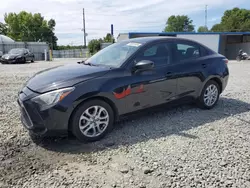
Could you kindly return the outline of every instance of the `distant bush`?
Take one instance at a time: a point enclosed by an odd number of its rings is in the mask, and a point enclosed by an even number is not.
[[[91,40],[88,44],[89,53],[92,55],[99,51],[101,48],[101,40],[100,40],[95,39]]]

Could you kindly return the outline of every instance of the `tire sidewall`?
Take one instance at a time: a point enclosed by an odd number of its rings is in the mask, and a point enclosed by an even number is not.
[[[209,81],[205,84],[205,85],[199,98],[199,104],[201,108],[208,109],[212,109],[217,103],[219,99],[220,93],[220,88],[217,82],[216,82],[212,80],[211,80]],[[206,105],[204,99],[204,95],[207,88],[208,87],[211,85],[215,85],[216,86],[218,91],[217,98],[214,104],[211,106]]]
[[[109,132],[113,129],[114,119],[114,113],[110,105],[105,102],[101,100],[92,100],[88,101],[82,103],[79,107],[78,106],[72,117],[72,121],[70,123],[70,129],[76,138],[82,142],[92,142],[97,141],[101,139]],[[82,134],[82,133],[79,127],[79,120],[83,112],[88,108],[96,105],[100,106],[106,109],[109,115],[109,123],[105,131],[100,135],[96,137],[88,137]]]

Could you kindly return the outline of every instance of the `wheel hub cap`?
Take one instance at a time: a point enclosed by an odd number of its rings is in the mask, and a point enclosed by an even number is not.
[[[214,104],[216,101],[218,97],[218,91],[217,87],[213,84],[212,84],[208,86],[205,91],[204,96],[204,101],[207,106],[211,106],[214,105]]]
[[[102,134],[106,129],[109,123],[109,115],[106,109],[100,106],[92,106],[88,108],[82,113],[82,114],[79,120],[79,127],[83,135],[87,136],[88,137],[96,137]]]

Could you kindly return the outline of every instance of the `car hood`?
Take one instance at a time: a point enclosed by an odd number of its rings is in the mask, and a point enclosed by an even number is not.
[[[97,66],[92,66],[80,64],[73,64],[69,65],[65,65],[52,68],[41,71],[37,73],[26,82],[26,87],[36,92],[41,93],[47,92],[53,90],[72,86],[80,82],[92,79],[98,77],[102,76],[110,70],[111,69],[107,67]]]
[[[2,57],[2,58],[7,59],[14,58],[18,56],[21,56],[23,54],[4,54]]]

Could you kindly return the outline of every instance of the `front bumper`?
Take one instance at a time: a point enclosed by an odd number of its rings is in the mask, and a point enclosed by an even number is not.
[[[10,64],[10,63],[16,63],[19,62],[18,60],[15,59],[4,59],[4,58],[2,58],[0,60],[1,63]],[[21,61],[20,62],[21,62]]]
[[[21,116],[21,121],[23,125],[26,129],[34,134],[42,136],[59,136],[66,135],[68,132],[68,123],[70,115],[67,108],[58,105],[46,110],[42,111],[37,107],[37,104],[31,101],[31,98],[38,95],[37,93],[33,92],[27,88],[25,87],[19,94],[17,101],[20,110]]]

